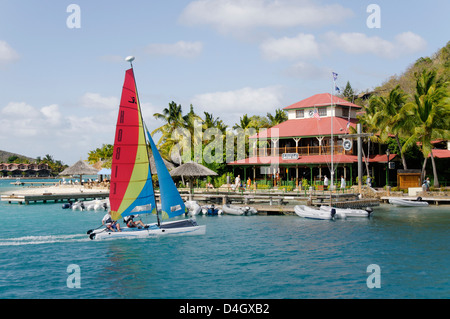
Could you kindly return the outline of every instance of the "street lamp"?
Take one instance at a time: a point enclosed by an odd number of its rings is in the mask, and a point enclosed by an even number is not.
[[[389,163],[390,151],[388,147],[386,151],[387,159],[386,176],[386,186],[389,186]]]

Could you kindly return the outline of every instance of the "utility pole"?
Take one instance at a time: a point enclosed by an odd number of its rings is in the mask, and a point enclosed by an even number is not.
[[[358,191],[361,195],[362,185],[362,137],[368,137],[373,136],[373,133],[361,133],[361,124],[357,123],[357,134],[338,135],[339,138],[357,138],[357,146],[358,166]]]

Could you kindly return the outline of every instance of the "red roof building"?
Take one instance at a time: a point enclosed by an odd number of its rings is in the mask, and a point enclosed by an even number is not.
[[[314,95],[284,108],[288,115],[288,120],[280,124],[267,129],[262,129],[256,134],[249,137],[250,150],[247,158],[240,158],[228,164],[244,170],[243,177],[249,176],[254,180],[271,178],[274,184],[288,185],[294,183],[296,187],[302,178],[306,178],[310,183],[321,181],[326,174],[329,179],[333,165],[335,181],[342,177],[348,182],[355,182],[356,176],[353,171],[357,166],[356,140],[346,139],[342,136],[350,133],[350,128],[356,128],[357,120],[356,114],[363,108],[355,104],[328,93]],[[371,163],[381,163],[383,167],[388,163],[387,154],[370,155],[367,161]],[[389,160],[393,159],[396,155],[391,153]],[[252,169],[247,175],[246,167]],[[330,160],[333,152],[333,161]]]

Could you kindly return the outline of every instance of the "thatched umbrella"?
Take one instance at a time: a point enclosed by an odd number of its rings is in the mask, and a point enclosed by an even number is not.
[[[152,174],[156,174],[156,168],[155,161],[153,155],[150,150],[149,155],[149,161]],[[168,170],[169,171],[170,171],[175,168],[175,165],[168,161],[164,159],[163,160],[163,161],[165,165]]]
[[[97,174],[99,170],[92,167],[85,162],[81,160],[79,160],[79,161],[64,170],[60,173],[57,175],[61,176],[74,175],[79,175],[80,177],[80,184],[82,180],[82,175],[97,175]]]
[[[190,190],[189,195],[189,200],[192,200],[192,192],[193,186],[192,179],[196,177],[209,176],[217,176],[217,173],[202,165],[194,162],[190,162],[181,165],[170,172],[170,176],[178,176],[187,177],[189,181],[189,186]]]

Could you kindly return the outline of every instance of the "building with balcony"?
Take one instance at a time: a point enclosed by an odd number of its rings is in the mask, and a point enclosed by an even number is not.
[[[34,163],[33,164],[15,163],[0,163],[0,176],[11,176],[16,177],[33,176],[46,177],[50,175],[51,171],[47,164],[42,163],[38,164]]]
[[[234,175],[240,174],[242,179],[250,178],[257,181],[265,180],[274,185],[285,185],[298,186],[304,178],[310,184],[320,185],[325,175],[330,179],[332,166],[334,170],[334,184],[338,185],[342,175],[347,182],[347,186],[356,182],[358,157],[357,159],[356,139],[342,137],[350,132],[350,127],[355,128],[357,123],[356,113],[361,111],[361,107],[328,93],[314,95],[284,108],[288,115],[288,120],[280,124],[265,130],[261,130],[255,135],[249,137],[249,156],[229,163],[239,172]],[[386,154],[375,154],[363,159],[371,163],[375,163],[383,170],[387,165],[388,159]],[[390,161],[394,158],[396,154],[390,154]]]

